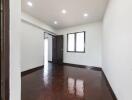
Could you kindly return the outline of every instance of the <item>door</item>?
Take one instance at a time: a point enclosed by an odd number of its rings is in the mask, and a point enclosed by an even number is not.
[[[1,45],[1,55],[0,53],[1,57],[1,64],[0,62],[1,66],[0,64],[1,72],[1,95],[0,100],[9,100],[9,0],[1,0],[1,20],[0,18],[1,22],[1,35],[0,33],[1,37],[1,41],[0,39],[1,43],[0,41]]]
[[[53,63],[62,64],[63,62],[63,35],[57,35],[59,36],[54,36],[53,39],[53,44],[52,42],[53,46],[52,51],[52,56],[53,54],[52,59]]]

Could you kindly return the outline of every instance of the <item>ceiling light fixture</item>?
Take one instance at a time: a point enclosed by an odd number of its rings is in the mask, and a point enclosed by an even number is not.
[[[84,13],[83,15],[84,17],[88,17],[88,13]]]
[[[57,21],[53,21],[55,22],[53,23],[57,25],[59,23]]]
[[[32,2],[28,1],[27,4],[28,6],[32,7],[33,6]]]
[[[66,14],[67,12],[64,8],[62,11],[63,14]]]

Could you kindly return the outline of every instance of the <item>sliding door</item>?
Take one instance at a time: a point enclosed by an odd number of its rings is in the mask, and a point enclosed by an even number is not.
[[[53,38],[53,42],[52,55],[53,55],[52,58],[53,63],[60,64],[64,63],[63,62],[63,35],[57,35],[59,36],[54,36]]]

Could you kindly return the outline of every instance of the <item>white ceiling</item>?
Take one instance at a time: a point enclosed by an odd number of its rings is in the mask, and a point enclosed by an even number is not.
[[[60,29],[74,26],[86,24],[97,21],[102,20],[107,4],[108,0],[22,0],[22,11],[23,11],[42,21],[48,25],[49,25],[57,29]],[[33,4],[32,8],[27,5],[27,1],[31,1]],[[67,11],[67,13],[66,14],[62,14],[61,11],[62,9],[66,9]],[[86,18],[85,19],[83,15],[84,13],[88,13],[89,16]],[[58,25],[56,25],[55,26],[54,21],[58,21]]]

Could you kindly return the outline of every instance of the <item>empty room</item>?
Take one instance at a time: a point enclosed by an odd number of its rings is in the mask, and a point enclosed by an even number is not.
[[[132,100],[132,0],[1,0],[1,100]]]

